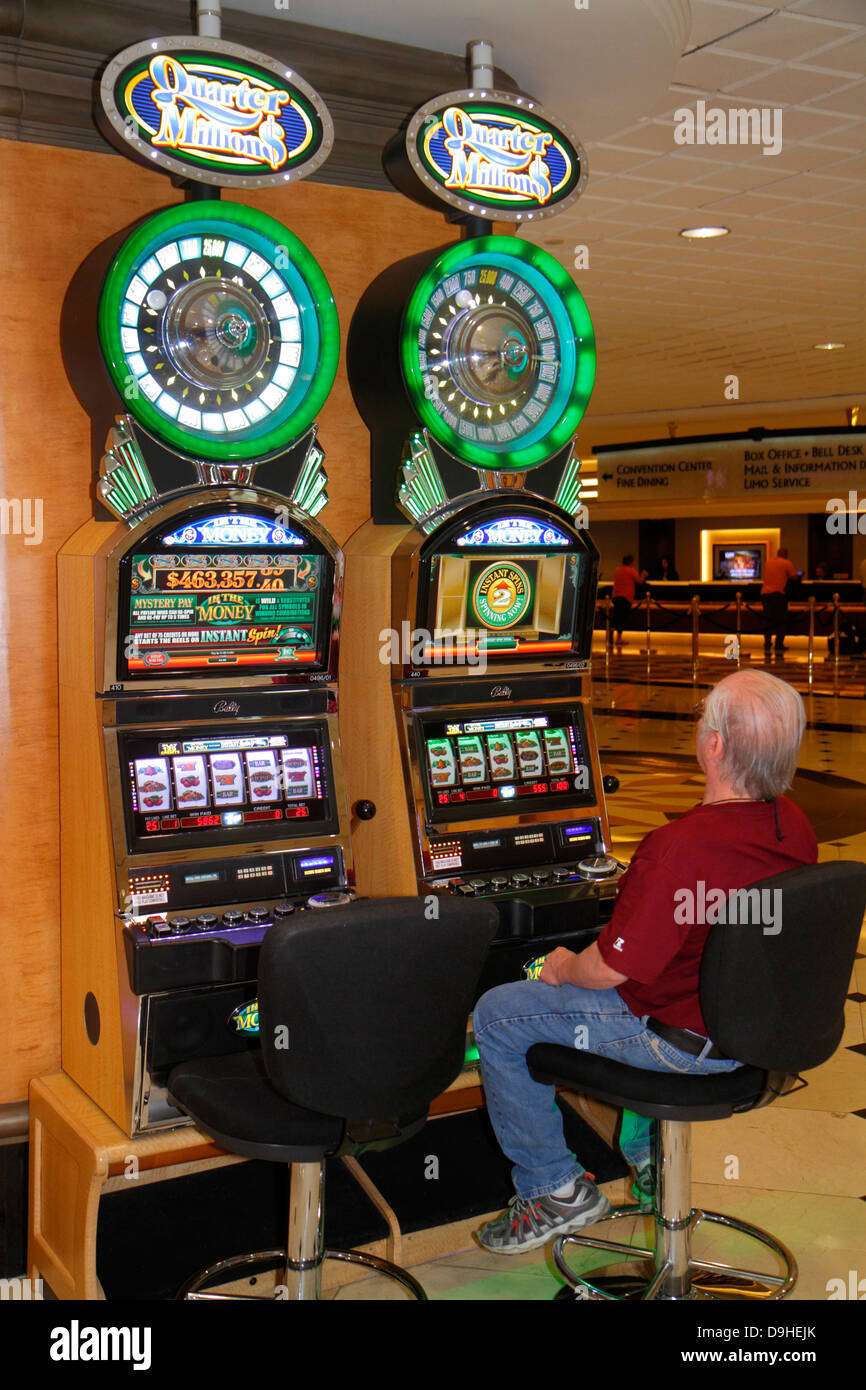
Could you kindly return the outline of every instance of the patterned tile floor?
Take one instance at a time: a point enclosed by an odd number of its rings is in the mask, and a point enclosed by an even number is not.
[[[694,1204],[733,1215],[769,1229],[793,1250],[801,1270],[794,1300],[826,1300],[830,1279],[848,1280],[851,1269],[866,1275],[866,936],[851,981],[844,1038],[833,1058],[809,1074],[809,1087],[768,1107],[730,1120],[692,1126]],[[657,661],[649,682],[644,658],[627,651],[623,657],[595,661],[594,714],[604,768],[620,777],[620,789],[608,799],[614,854],[626,860],[645,833],[700,801],[703,780],[694,757],[694,705],[708,687],[733,668],[724,660],[704,662],[694,683],[690,665],[673,654],[662,672]],[[852,858],[866,862],[866,709],[863,662],[842,690],[829,679],[809,689],[807,662],[796,658],[770,668],[803,690],[809,720],[793,794],[807,812],[819,838],[819,859]],[[515,1257],[492,1256],[474,1245],[412,1269],[433,1300],[547,1301],[561,1284],[548,1250]],[[701,1240],[705,1256],[773,1268],[739,1244],[735,1251],[728,1232],[710,1228]],[[388,1299],[403,1296],[384,1280],[372,1279],[339,1290],[338,1299]],[[604,1257],[584,1249],[571,1259],[576,1270],[596,1267]],[[629,1201],[622,1180],[606,1188],[613,1202]]]

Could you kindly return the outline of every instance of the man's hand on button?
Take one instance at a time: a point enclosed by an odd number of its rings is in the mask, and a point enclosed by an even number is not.
[[[571,972],[577,959],[577,954],[560,946],[549,953],[545,961],[539,978],[542,982],[555,986],[572,983]]]

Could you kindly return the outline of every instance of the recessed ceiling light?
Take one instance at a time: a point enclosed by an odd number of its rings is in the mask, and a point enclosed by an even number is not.
[[[706,239],[720,237],[729,234],[730,229],[722,226],[699,226],[681,230],[679,235],[688,239]]]
[[[831,351],[845,348],[846,344],[839,342],[825,342],[812,345],[815,350]]]

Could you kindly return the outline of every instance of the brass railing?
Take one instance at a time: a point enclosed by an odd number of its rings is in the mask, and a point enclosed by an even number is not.
[[[652,613],[656,612],[656,635],[675,628],[686,620],[686,631],[690,619],[692,675],[696,677],[701,656],[700,639],[702,631],[707,634],[707,625],[702,629],[701,620],[712,625],[716,632],[724,632],[735,640],[724,655],[735,662],[738,668],[742,663],[743,612],[753,613],[761,622],[750,635],[759,636],[765,633],[763,610],[745,602],[741,592],[737,591],[732,601],[720,603],[718,599],[701,601],[695,594],[688,603],[676,605],[659,602],[648,590],[646,595],[633,605],[633,611],[643,612],[645,620],[644,649],[648,671],[650,666],[653,630]],[[816,613],[824,614],[832,610],[832,633],[823,634],[832,642],[832,659],[834,670],[838,673],[840,658],[840,595],[834,592],[831,602],[819,605],[813,595],[804,603],[795,603],[788,609],[791,616],[807,614],[807,658],[809,687],[813,684],[816,635]],[[612,646],[611,614],[613,606],[612,596],[599,600],[604,616],[604,639],[605,671],[609,669]],[[717,621],[733,609],[733,630]],[[658,615],[670,615],[672,621],[658,625]],[[643,635],[638,627],[637,636]]]

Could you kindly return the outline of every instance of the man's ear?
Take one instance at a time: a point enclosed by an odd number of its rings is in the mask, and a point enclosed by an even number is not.
[[[714,763],[718,763],[723,758],[725,750],[725,745],[721,734],[715,730],[710,730],[706,739],[705,746],[705,756],[708,756]]]

